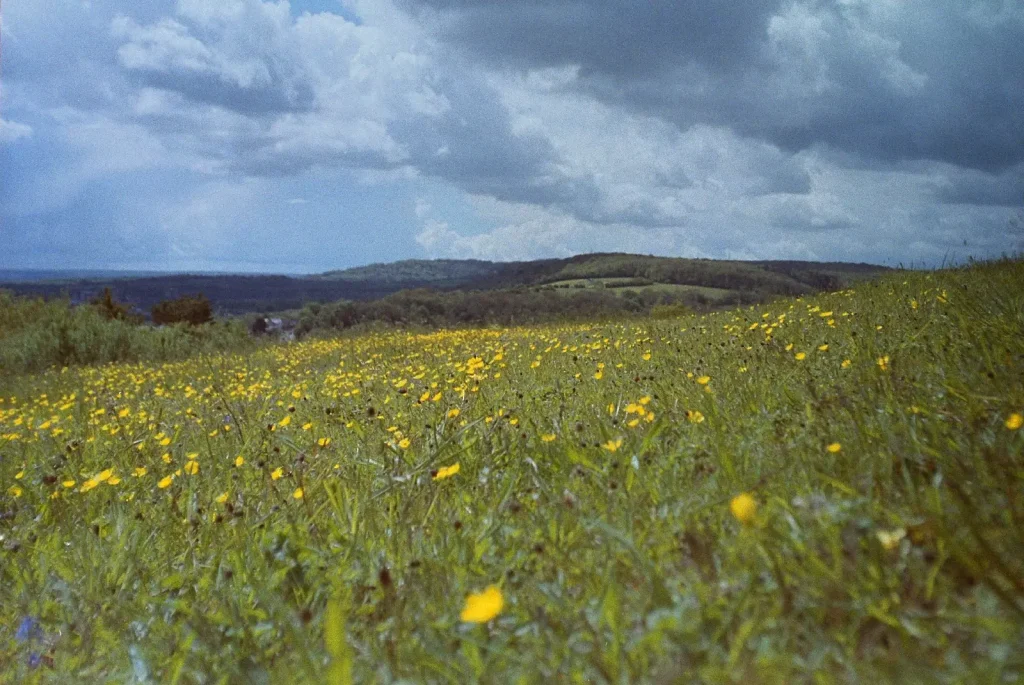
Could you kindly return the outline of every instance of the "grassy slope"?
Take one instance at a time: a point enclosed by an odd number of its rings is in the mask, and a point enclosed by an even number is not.
[[[582,289],[589,289],[608,290],[617,294],[647,291],[662,292],[675,295],[690,293],[700,294],[712,301],[720,299],[737,292],[732,290],[710,287],[661,283],[653,283],[649,285],[632,285],[636,279],[628,278],[594,278],[592,279],[572,279],[544,284],[543,288],[549,288],[561,293],[569,295]]]
[[[209,679],[323,682],[329,658],[323,635],[328,612],[344,624],[331,649],[352,657],[357,681],[528,682],[824,681],[993,682],[1021,674],[1024,631],[1024,430],[1009,430],[1006,417],[1024,408],[1024,264],[1004,263],[930,274],[903,274],[847,291],[700,317],[636,324],[477,331],[410,336],[398,333],[265,349],[247,357],[207,357],[165,366],[113,366],[28,378],[17,399],[0,404],[0,535],[0,664],[9,679],[201,681]],[[465,596],[490,584],[502,586],[505,610],[485,627],[458,622]],[[729,513],[730,498],[749,491],[759,504],[755,521],[743,526]],[[24,616],[36,617],[39,628],[22,641],[11,639]],[[448,480],[431,481],[431,470],[458,462],[462,470]],[[26,665],[34,652],[46,658],[35,671]]]

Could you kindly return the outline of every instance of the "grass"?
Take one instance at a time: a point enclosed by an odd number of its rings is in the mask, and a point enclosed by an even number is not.
[[[408,334],[396,332],[261,348],[248,355],[206,354],[175,363],[116,364],[24,377],[0,406],[0,669],[9,682],[765,682],[1013,682],[1024,670],[1024,430],[1014,429],[1024,405],[1024,263],[1002,262],[932,273],[902,273],[849,290],[702,316],[643,322]],[[459,620],[468,596],[494,585],[503,599],[500,613],[483,624]]]
[[[637,285],[637,278],[585,278],[560,281],[545,284],[541,288],[554,290],[561,293],[570,294],[577,292],[581,289],[600,290],[608,290],[618,294],[629,292],[643,292],[662,293],[673,296],[686,295],[699,295],[705,298],[710,302],[720,301],[727,297],[738,295],[740,291],[712,287],[666,283],[649,283],[645,285]]]

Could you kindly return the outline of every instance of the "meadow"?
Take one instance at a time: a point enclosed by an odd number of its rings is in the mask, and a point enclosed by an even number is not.
[[[174,683],[547,682],[1015,682],[1024,668],[1024,262],[1005,261],[934,272],[899,272],[849,289],[704,315],[583,324],[453,330],[422,334],[395,331],[198,354],[181,361],[75,366],[8,378],[0,410],[0,682],[169,682]]]

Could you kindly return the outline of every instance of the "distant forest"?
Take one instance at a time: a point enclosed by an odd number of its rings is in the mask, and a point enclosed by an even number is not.
[[[435,324],[525,321],[649,311],[653,306],[681,304],[698,310],[837,288],[884,271],[885,267],[863,264],[770,261],[750,262],[673,258],[623,254],[587,254],[564,259],[549,259],[521,262],[493,262],[478,260],[409,260],[300,277],[265,275],[154,275],[114,279],[95,278],[18,282],[0,285],[17,294],[69,299],[72,304],[86,303],[110,288],[115,298],[148,317],[155,304],[199,292],[209,299],[218,317],[303,310],[303,320],[371,321]]]

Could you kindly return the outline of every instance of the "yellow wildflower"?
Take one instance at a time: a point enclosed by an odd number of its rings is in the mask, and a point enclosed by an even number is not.
[[[456,475],[460,470],[460,463],[458,462],[450,466],[439,468],[433,477],[433,480],[441,480]]]
[[[906,530],[902,528],[898,528],[890,531],[884,530],[877,530],[876,536],[883,548],[890,551],[896,548],[900,542],[906,535]]]
[[[734,517],[743,524],[746,525],[752,524],[756,516],[757,508],[757,503],[753,496],[747,493],[741,493],[733,498],[730,503],[730,510]]]
[[[492,584],[481,593],[471,593],[466,599],[464,607],[460,615],[461,621],[472,623],[484,623],[489,621],[500,613],[504,605],[504,601],[501,589]]]
[[[1010,430],[1019,430],[1024,424],[1024,417],[1019,413],[1012,413],[1006,420],[1004,426]]]

